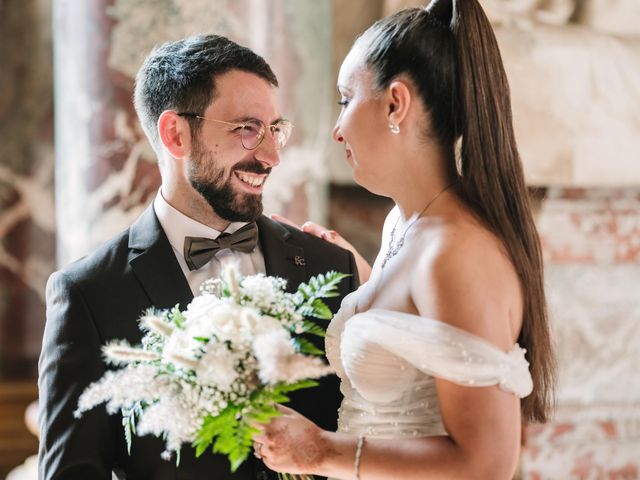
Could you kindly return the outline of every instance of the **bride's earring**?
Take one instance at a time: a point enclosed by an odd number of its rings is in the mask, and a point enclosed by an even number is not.
[[[400,129],[399,125],[394,124],[390,122],[389,124],[389,128],[392,133],[396,134],[400,133]]]

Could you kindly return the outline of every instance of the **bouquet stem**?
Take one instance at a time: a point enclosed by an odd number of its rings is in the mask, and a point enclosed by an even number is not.
[[[296,474],[278,473],[278,479],[281,480],[314,480],[314,476],[312,475],[300,474]]]

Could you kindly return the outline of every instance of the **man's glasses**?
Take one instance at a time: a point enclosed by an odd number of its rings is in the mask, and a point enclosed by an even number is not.
[[[259,147],[264,139],[267,128],[270,130],[277,149],[282,149],[286,144],[291,134],[294,125],[288,120],[280,120],[273,124],[267,126],[260,119],[253,119],[238,123],[229,122],[207,118],[191,112],[178,113],[178,116],[195,118],[207,121],[223,124],[234,127],[231,131],[236,131],[240,133],[241,142],[243,147],[248,150],[253,150]]]

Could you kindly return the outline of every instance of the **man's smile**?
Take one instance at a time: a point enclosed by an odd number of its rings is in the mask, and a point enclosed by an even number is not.
[[[262,187],[268,175],[266,174],[258,174],[246,172],[239,171],[235,170],[233,173],[240,181],[245,187],[249,188],[252,192],[256,193],[262,191]]]

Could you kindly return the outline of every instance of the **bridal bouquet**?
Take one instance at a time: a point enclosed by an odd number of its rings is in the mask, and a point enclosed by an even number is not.
[[[130,450],[132,435],[151,434],[164,437],[166,450],[161,455],[168,460],[174,452],[178,462],[181,445],[187,443],[195,447],[197,457],[209,448],[228,457],[232,471],[236,471],[251,452],[256,423],[265,423],[280,414],[274,404],[288,401],[287,393],[317,385],[313,380],[332,372],[319,356],[324,353],[300,334],[324,335],[324,328],[308,318],[331,319],[332,313],[321,299],[337,296],[337,285],[346,275],[332,272],[312,278],[309,283],[300,285],[295,293],[285,293],[286,280],[260,274],[241,278],[234,264],[224,266],[221,280],[208,280],[203,286],[201,295],[194,298],[185,312],[176,307],[165,311],[148,310],[140,319],[140,327],[144,334],[141,346],[132,346],[124,341],[113,342],[102,348],[106,361],[124,368],[107,371],[102,378],[88,387],[79,399],[76,417],[104,402],[109,413],[122,412],[126,440]]]

